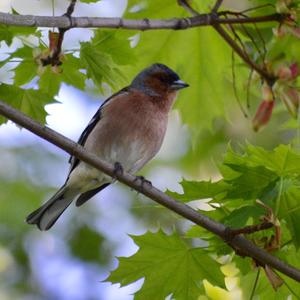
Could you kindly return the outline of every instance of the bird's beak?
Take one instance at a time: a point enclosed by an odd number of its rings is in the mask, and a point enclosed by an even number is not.
[[[171,89],[178,90],[185,88],[190,86],[188,85],[190,84],[188,84],[181,80],[177,80],[173,82],[171,86],[173,88]]]

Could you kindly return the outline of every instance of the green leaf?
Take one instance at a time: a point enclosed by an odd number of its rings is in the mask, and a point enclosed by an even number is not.
[[[222,219],[222,222],[226,225],[233,228],[240,228],[246,225],[249,219],[252,218],[255,220],[259,220],[259,217],[263,215],[265,212],[262,207],[247,205],[242,207],[232,210],[229,215]]]
[[[300,235],[299,237],[300,227],[300,182],[298,181],[285,179],[282,183],[282,192],[278,201],[280,201],[279,212],[279,217],[284,219],[287,223],[287,227],[291,234],[294,244],[297,249],[300,247]]]
[[[4,84],[0,84],[0,99],[17,109],[43,124],[45,123],[46,112],[44,106],[47,104],[55,101],[51,96],[38,90],[28,89],[23,89],[12,85]],[[3,118],[1,121],[4,122]]]
[[[7,45],[11,45],[13,37],[13,34],[9,31],[8,26],[4,25],[0,25],[0,41],[5,41]]]
[[[17,49],[15,52],[11,53],[10,59],[18,58],[22,59],[21,63],[14,69],[15,72],[14,83],[19,86],[28,83],[36,76],[37,76],[37,67],[38,67],[34,59],[33,55],[33,51],[34,49],[26,45],[22,47]]]
[[[14,83],[19,86],[23,85],[30,82],[36,75],[37,77],[37,65],[32,62],[28,61],[23,61],[25,62],[21,62],[14,70],[15,72]]]
[[[192,225],[186,233],[185,236],[188,238],[195,238],[207,242],[207,245],[205,245],[205,250],[213,254],[222,255],[232,254],[232,248],[221,239],[219,237],[205,229],[197,225]],[[221,211],[220,210],[216,210],[211,214],[206,214],[209,212],[204,212],[205,215],[223,215]],[[215,218],[213,219],[217,219],[219,218]]]
[[[52,71],[50,66],[45,67],[44,72],[40,75],[39,84],[40,89],[47,93],[53,97],[58,94],[62,82],[71,85],[83,91],[85,87],[85,80],[86,78],[84,74],[79,71],[80,65],[80,60],[71,54],[66,54],[64,57],[64,61],[61,67],[61,72],[57,73]]]
[[[234,171],[239,173],[239,175],[233,179],[226,181],[232,185],[232,187],[228,192],[226,198],[229,199],[237,199],[241,198],[245,200],[258,199],[262,197],[266,190],[272,189],[275,185],[278,177],[274,172],[270,171],[264,167],[260,166],[255,167],[251,167],[244,165],[227,164],[225,160],[226,167],[228,166]]]
[[[124,79],[123,75],[122,75],[117,67],[113,62],[111,56],[99,50],[94,48],[90,43],[84,42],[86,43],[81,43],[81,47],[80,56],[83,69],[84,67],[87,71],[87,77],[92,79],[98,86],[100,88],[102,83],[106,82],[113,87],[116,87],[120,81]]]
[[[0,41],[5,41],[8,46],[10,46],[12,42],[13,38],[13,37],[34,34],[36,33],[36,29],[35,27],[7,26],[9,25],[0,24]],[[38,36],[41,34],[37,33]]]
[[[247,149],[247,155],[250,163],[258,165],[262,165],[271,170],[277,173],[279,176],[283,176],[295,174],[300,174],[300,154],[293,150],[292,150],[290,145],[280,145],[272,151],[268,151],[260,147],[256,147],[249,145]]]
[[[225,182],[221,181],[216,182],[206,181],[199,181],[201,182],[184,180],[180,183],[183,188],[184,192],[183,194],[179,194],[174,192],[168,191],[167,193],[171,196],[177,199],[182,201],[187,202],[195,200],[210,198],[213,198],[218,195],[223,193],[224,192],[228,189],[228,186]]]
[[[263,269],[260,267],[260,273],[258,282],[255,290],[253,299],[266,300],[273,299],[271,300],[293,299],[297,299],[299,298],[290,297],[288,296],[292,294],[290,288],[291,286],[288,287],[284,284],[283,286],[279,287],[277,291],[274,290]],[[244,299],[250,299],[258,269],[257,268],[246,275],[240,278],[240,285],[242,289],[243,293]],[[299,284],[293,282],[293,289],[296,293],[296,295],[300,295],[297,292],[299,292]]]
[[[67,84],[71,85],[81,90],[84,90],[85,86],[85,81],[86,77],[83,73],[79,71],[80,63],[80,59],[75,57],[71,54],[66,54],[64,57],[64,62],[62,66],[62,73],[58,74],[62,76],[61,80]]]
[[[250,156],[234,153],[230,148],[226,155],[223,165],[220,167],[224,178],[218,182],[204,181],[199,182],[182,180],[181,184],[185,193],[181,194],[168,191],[169,195],[179,200],[187,202],[189,201],[208,198],[212,198],[216,201],[220,201],[236,199],[253,200],[264,197],[265,193],[274,188],[279,178],[277,174],[261,165],[256,164],[255,167],[252,159],[248,157]],[[257,149],[254,146],[253,149]],[[249,149],[248,154],[249,155],[250,151]]]
[[[42,74],[40,76],[38,83],[40,90],[41,90],[54,97],[59,93],[60,88],[62,79],[60,74],[55,73],[52,71],[50,66],[46,66]]]
[[[87,3],[95,3],[101,1],[99,0],[80,0],[80,2]]]
[[[156,0],[129,0],[128,3],[127,10],[124,16],[126,18],[132,18],[136,19],[156,16],[158,18],[170,18],[183,15],[188,16],[187,12],[182,8],[175,2],[171,0],[160,1]],[[132,9],[136,7],[140,8],[137,11]]]
[[[107,280],[113,283],[119,283],[123,286],[134,282],[144,277],[145,279],[143,286],[135,295],[135,299],[143,299],[162,300],[172,293],[173,298],[180,300],[195,299],[203,292],[202,280],[206,279],[213,283],[224,287],[223,277],[220,271],[219,266],[202,248],[190,248],[175,232],[171,235],[167,235],[161,231],[155,233],[149,232],[142,236],[132,236],[134,242],[139,246],[139,250],[132,256],[127,258],[123,257],[119,258],[119,267],[111,273]]]
[[[135,64],[137,59],[135,52],[135,48],[130,47],[129,39],[132,33],[125,31],[94,30],[94,34],[95,33],[94,37],[91,41],[92,47],[98,50],[111,56],[113,60],[116,64],[122,65]]]

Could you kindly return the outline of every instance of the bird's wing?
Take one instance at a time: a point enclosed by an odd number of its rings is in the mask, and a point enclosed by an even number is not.
[[[130,87],[125,87],[118,92],[114,94],[104,101],[100,107],[90,121],[87,126],[82,133],[77,143],[83,146],[84,146],[85,143],[89,135],[95,127],[97,123],[101,120],[101,116],[102,108],[111,100],[115,97],[124,94],[128,92],[129,88]],[[74,156],[71,156],[69,160],[70,166],[69,174],[71,173],[78,164],[79,163],[79,159]]]

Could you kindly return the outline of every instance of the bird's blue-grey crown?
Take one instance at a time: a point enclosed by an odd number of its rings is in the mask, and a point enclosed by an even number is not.
[[[147,81],[145,79],[153,78],[157,78],[158,79],[164,84],[175,90],[178,90],[190,86],[187,84],[179,78],[178,74],[164,64],[156,63],[145,69],[136,76],[133,80],[131,84],[133,88],[141,89],[144,91],[148,89],[148,87],[145,81]]]

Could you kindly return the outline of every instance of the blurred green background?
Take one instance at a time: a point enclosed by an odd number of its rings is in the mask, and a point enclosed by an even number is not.
[[[132,293],[140,287],[141,281],[124,288],[102,282],[117,265],[115,256],[127,256],[135,252],[137,248],[127,234],[142,234],[147,230],[161,227],[169,233],[175,225],[180,230],[189,225],[166,209],[118,183],[110,186],[81,208],[70,207],[50,232],[41,232],[24,222],[25,217],[53,194],[64,181],[68,168],[68,155],[50,144],[8,122],[0,127],[0,300],[24,299],[33,300],[96,300],[132,299]],[[251,127],[251,117],[245,118],[238,105],[232,89],[230,50],[210,31],[201,31],[200,44],[211,43],[206,56],[203,47],[185,49],[179,39],[185,37],[186,32],[176,33],[175,41],[165,46],[163,51],[168,52],[175,45],[182,54],[176,66],[182,78],[191,84],[190,92],[182,93],[170,118],[168,131],[163,147],[157,157],[143,169],[142,174],[156,186],[163,190],[182,191],[180,184],[181,179],[218,179],[220,175],[217,169],[229,144],[235,149],[241,149],[247,142],[270,149],[279,144],[293,142],[297,148],[295,123],[289,121],[289,116],[282,106],[277,106],[268,127],[255,134]],[[63,84],[56,99],[57,103],[47,105],[47,124],[52,128],[76,140],[100,104],[106,98],[92,86],[83,92],[73,87]],[[121,16],[126,7],[127,0],[103,0],[93,5],[78,4],[74,15]],[[1,0],[0,11],[9,11],[11,6],[22,14],[52,15],[52,1],[17,1]],[[149,52],[153,44],[151,32],[147,32],[141,37],[145,58],[140,56],[141,65],[161,61],[174,66],[174,59],[161,56],[160,44],[156,46],[158,53]],[[87,40],[92,36],[89,30],[75,30],[66,35],[64,47],[70,49],[78,45],[78,41]],[[253,117],[260,99],[260,92],[253,83],[249,115]],[[245,99],[244,80],[248,73],[239,69],[237,86],[241,98]],[[0,70],[0,82],[11,82],[12,72],[3,66]],[[55,14],[61,15],[67,6],[68,1],[55,1]],[[127,67],[128,83],[137,70],[130,66]],[[0,54],[4,57],[9,48],[1,41]],[[217,106],[212,94],[222,99],[222,105]],[[161,39],[155,36],[159,43],[164,41],[165,32],[159,32]],[[196,63],[200,63],[197,74],[191,66]],[[193,29],[188,34],[197,36],[199,30]],[[189,101],[198,103],[194,112]],[[239,1],[238,6],[247,7],[246,1]],[[189,116],[190,123],[200,125],[194,127],[186,125]],[[237,5],[236,1],[228,1],[226,5]],[[18,46],[19,41],[15,40],[11,49]],[[198,56],[193,55],[197,50]],[[163,8],[160,13],[164,15]]]

